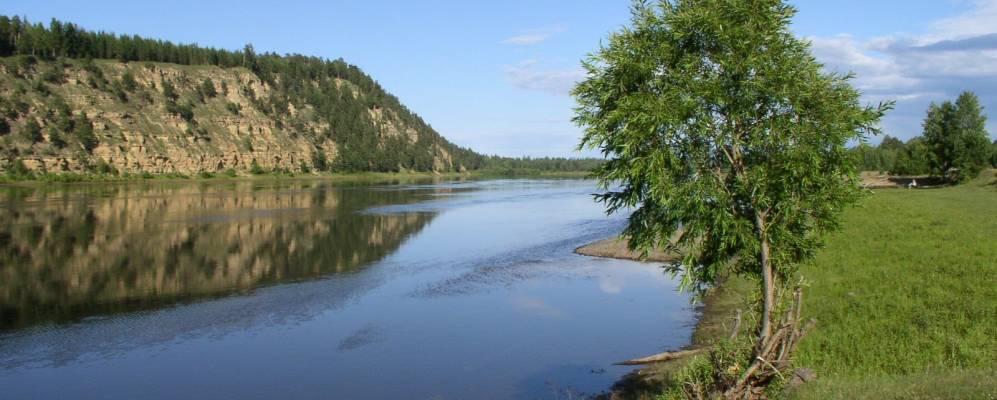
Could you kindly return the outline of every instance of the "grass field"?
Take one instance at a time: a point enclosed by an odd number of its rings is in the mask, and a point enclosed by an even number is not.
[[[986,171],[978,180],[956,187],[919,190],[890,189],[876,191],[858,206],[846,212],[843,229],[829,238],[828,245],[801,273],[813,284],[807,291],[806,313],[819,320],[818,327],[803,343],[796,359],[800,365],[813,368],[821,378],[792,396],[805,399],[852,398],[997,398],[997,188],[993,171]]]

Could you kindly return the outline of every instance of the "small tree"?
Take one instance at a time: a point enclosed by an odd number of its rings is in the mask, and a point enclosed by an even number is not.
[[[21,136],[26,140],[32,143],[37,143],[43,141],[44,137],[43,136],[41,127],[34,118],[28,118],[28,120],[23,127],[21,131]]]
[[[202,83],[200,90],[202,94],[205,98],[213,98],[218,95],[214,85],[211,79],[205,78]]]
[[[681,278],[681,288],[702,292],[733,273],[757,279],[761,302],[753,357],[740,360],[737,377],[712,381],[713,388],[730,397],[753,393],[750,387],[766,385],[775,374],[759,358],[784,367],[789,357],[774,359],[765,351],[772,346],[794,346],[780,326],[774,327],[777,298],[801,262],[815,254],[823,234],[837,226],[840,212],[859,196],[857,170],[845,144],[879,132],[876,125],[891,104],[870,107],[859,105],[859,93],[848,84],[850,76],[826,73],[809,52],[809,44],[796,38],[788,27],[796,9],[778,0],[660,1],[635,1],[632,12],[632,26],[610,36],[608,43],[583,63],[589,76],[573,90],[579,105],[574,121],[586,129],[580,146],[600,149],[609,160],[594,172],[608,192],[598,196],[612,212],[633,208],[625,233],[631,249],[645,252],[654,247],[670,247],[685,254],[682,262],[669,268]]]
[[[74,122],[74,135],[81,145],[87,152],[91,152],[97,146],[98,142],[96,135],[94,133],[92,124],[84,114],[80,114]]]
[[[986,118],[983,114],[977,96],[971,92],[963,92],[954,104],[948,100],[940,105],[932,104],[929,108],[923,126],[926,143],[932,154],[932,170],[935,174],[959,182],[975,177],[986,166],[989,153],[988,145],[989,139],[985,128]]]

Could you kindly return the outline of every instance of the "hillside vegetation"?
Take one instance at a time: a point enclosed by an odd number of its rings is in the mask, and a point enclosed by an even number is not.
[[[75,25],[54,20],[47,26],[0,15],[0,170],[35,173],[90,172],[176,174],[252,172],[453,172],[491,168],[501,172],[578,170],[592,167],[594,160],[548,159],[513,159],[482,155],[449,142],[360,69],[343,61],[297,55],[257,54],[249,44],[241,51],[229,51],[124,35],[85,30]]]

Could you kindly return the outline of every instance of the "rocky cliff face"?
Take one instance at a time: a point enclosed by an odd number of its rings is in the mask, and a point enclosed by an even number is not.
[[[246,69],[136,62],[66,60],[51,62],[12,57],[0,64],[0,157],[0,170],[20,159],[30,170],[45,172],[82,172],[99,166],[129,173],[171,173],[192,174],[233,170],[244,173],[252,169],[293,171],[321,169],[323,163],[331,165],[346,152],[357,150],[345,148],[335,138],[343,133],[321,118],[307,101],[280,98],[273,86]],[[399,111],[365,105],[366,116],[357,120],[372,126],[374,146],[405,146],[420,143],[434,170],[459,170],[464,167],[454,163],[449,144],[436,135],[429,137],[404,121]],[[360,88],[343,79],[333,79],[335,88],[357,100],[365,95]],[[92,124],[92,138],[88,139],[85,124]],[[399,164],[397,170],[407,169]]]

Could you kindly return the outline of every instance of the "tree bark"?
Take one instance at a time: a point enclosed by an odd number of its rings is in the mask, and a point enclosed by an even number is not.
[[[759,259],[762,270],[763,290],[763,297],[762,324],[759,333],[758,350],[762,349],[771,334],[771,316],[774,308],[775,286],[773,271],[770,258],[770,249],[766,229],[765,212],[756,212],[755,216],[760,244],[760,250]]]

